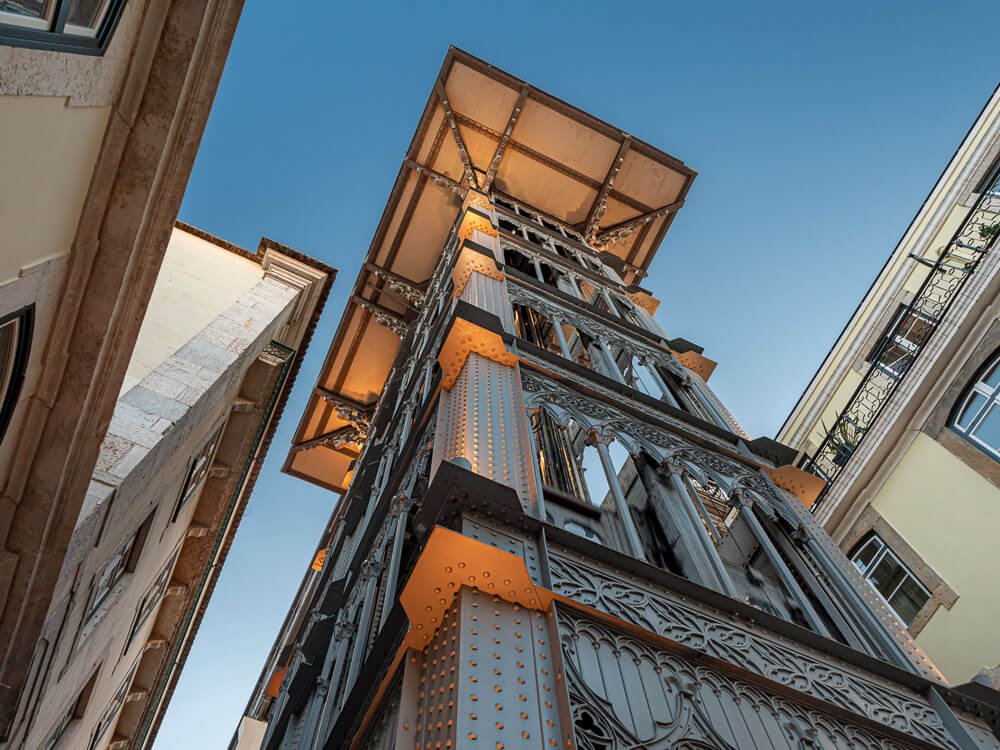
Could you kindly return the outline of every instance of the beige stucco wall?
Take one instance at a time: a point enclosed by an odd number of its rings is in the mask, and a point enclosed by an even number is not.
[[[1000,616],[1000,585],[996,579],[1000,570],[1000,490],[924,433],[920,432],[871,504],[888,522],[960,596],[951,610],[939,609],[916,639],[950,682],[965,683],[983,666],[995,667],[1000,661],[1000,641],[995,628]]]
[[[165,256],[121,391],[126,392],[203,329],[263,277],[261,265],[180,229],[174,228]]]
[[[41,261],[69,253],[110,113],[110,107],[68,107],[66,97],[0,96],[0,158],[4,178],[0,183],[0,224],[4,230],[3,248],[0,252],[0,284],[17,277],[20,271]]]

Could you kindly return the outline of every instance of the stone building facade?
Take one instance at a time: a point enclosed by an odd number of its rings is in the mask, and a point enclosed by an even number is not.
[[[814,510],[815,517],[869,578],[948,679],[963,682],[980,672],[1000,681],[1000,643],[993,624],[1000,615],[1000,602],[991,572],[1000,568],[1000,434],[995,382],[1000,352],[1000,259],[996,253],[1000,224],[1000,88],[992,94],[780,430],[777,439],[799,451],[801,465],[832,480]]]
[[[67,552],[15,716],[5,748],[73,748],[96,750],[149,748],[243,511],[335,273],[332,269],[265,238],[255,255],[181,224],[173,232]]]
[[[343,493],[230,746],[244,750],[541,748],[999,748],[997,694],[979,684],[949,687],[895,617],[807,512],[823,481],[790,465],[794,452],[768,439],[750,440],[706,384],[715,366],[694,343],[668,336],[652,317],[658,303],[639,283],[696,176],[683,162],[453,47],[434,86],[286,463],[287,472]]]
[[[242,6],[242,0],[179,2],[152,0],[68,2],[0,2],[0,157],[4,178],[0,187],[0,223],[5,231],[0,255],[0,740],[9,734],[34,645],[40,634],[87,489],[177,213]]]

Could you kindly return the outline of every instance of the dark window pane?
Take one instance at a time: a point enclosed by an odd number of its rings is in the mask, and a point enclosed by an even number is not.
[[[887,600],[907,575],[906,571],[894,557],[887,554],[880,561],[868,577],[873,587]]]
[[[900,375],[906,372],[913,359],[913,352],[910,348],[898,343],[892,343],[885,351],[879,359],[879,363],[896,375]]]
[[[912,622],[916,615],[929,598],[927,593],[912,577],[908,577],[889,601],[891,607],[907,626]]]
[[[99,24],[105,4],[105,0],[70,0],[70,8],[67,20],[69,24],[95,29]]]
[[[46,18],[51,4],[51,0],[0,0],[0,12],[8,13],[15,15],[36,18]]]
[[[876,538],[872,537],[855,553],[853,560],[858,568],[864,572],[868,567],[881,547],[880,541]]]
[[[932,324],[930,320],[916,313],[912,312],[904,317],[897,335],[897,340],[902,339],[914,345],[922,345],[929,337],[933,330]]]
[[[0,326],[0,400],[6,392],[8,383],[12,374],[17,346],[18,330],[18,321],[15,319]]]

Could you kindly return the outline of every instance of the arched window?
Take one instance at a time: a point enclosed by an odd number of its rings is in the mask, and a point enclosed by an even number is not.
[[[952,421],[952,427],[958,432],[995,458],[1000,459],[1000,382],[1000,352],[996,352],[991,361],[965,393]]]
[[[34,313],[34,306],[30,306],[10,314],[0,317],[0,442],[10,422],[19,397],[27,366],[33,329]]]

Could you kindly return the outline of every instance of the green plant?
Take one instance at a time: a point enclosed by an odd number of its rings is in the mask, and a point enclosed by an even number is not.
[[[1000,232],[1000,223],[996,223],[992,224],[979,224],[979,233],[982,240],[989,241],[995,238]]]
[[[843,466],[854,452],[863,437],[863,430],[844,416],[839,416],[831,430],[821,419],[820,423],[829,440],[829,446],[833,454],[832,461],[838,465]]]

